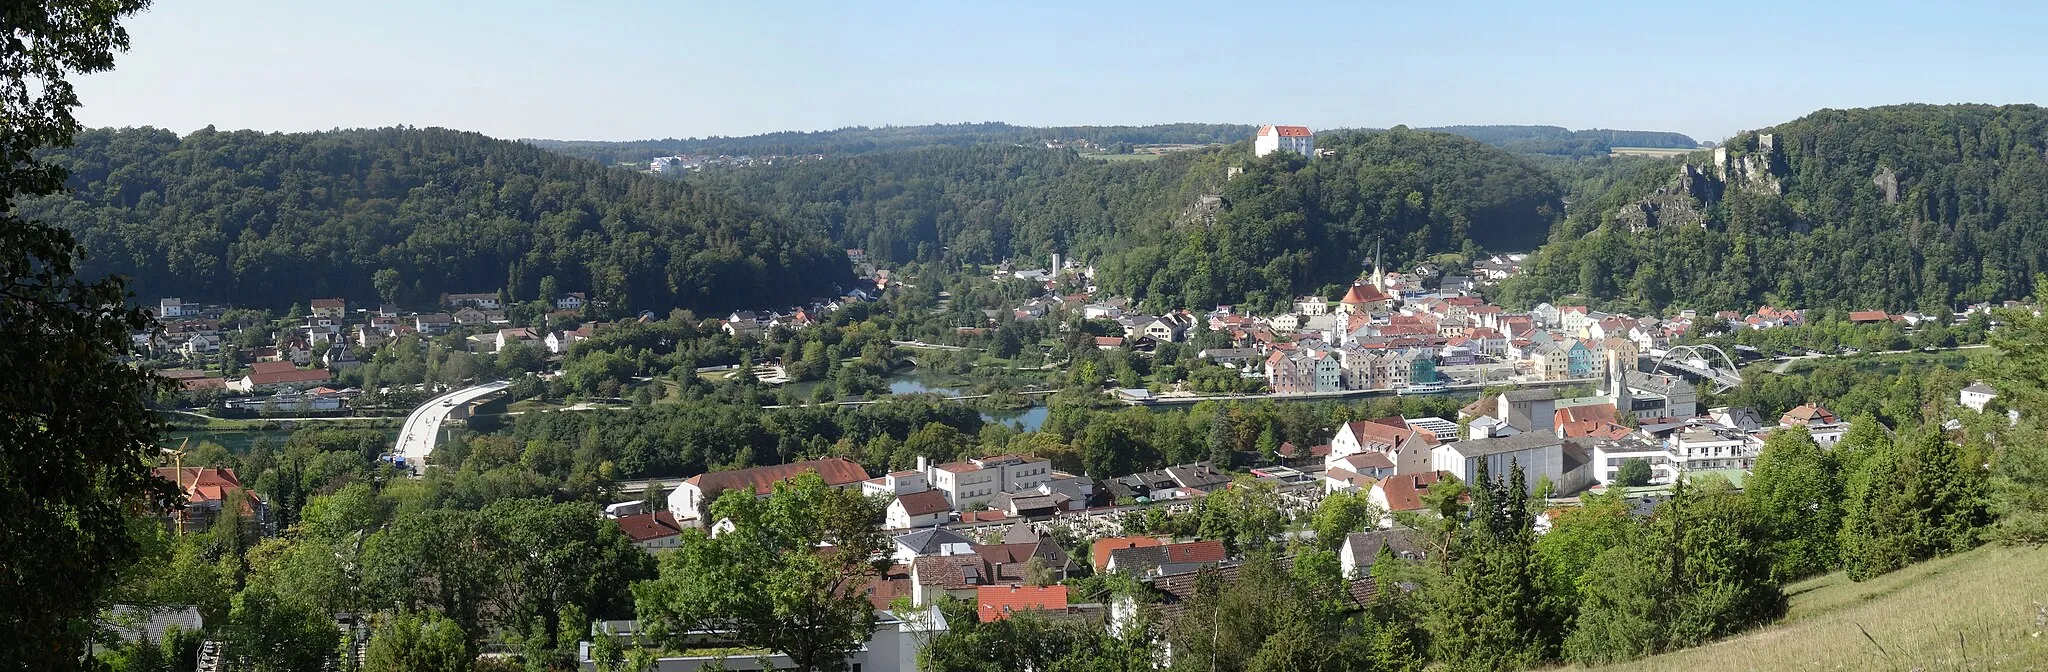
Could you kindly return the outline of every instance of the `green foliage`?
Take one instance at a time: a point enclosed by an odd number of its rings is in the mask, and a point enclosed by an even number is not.
[[[1616,473],[1617,485],[1624,487],[1639,487],[1648,485],[1653,477],[1652,467],[1647,460],[1640,458],[1628,458],[1623,461]]]
[[[1765,302],[1814,308],[1946,311],[1959,304],[2027,296],[2044,249],[2032,232],[2048,217],[2048,160],[2039,149],[2048,132],[2048,111],[2031,105],[1903,105],[1849,110],[1823,110],[1768,129],[1741,134],[1724,143],[1733,163],[1752,165],[1762,177],[1720,180],[1708,164],[1690,194],[1678,189],[1678,160],[1631,165],[1611,189],[1577,198],[1569,222],[1552,232],[1551,243],[1525,265],[1533,272],[1508,283],[1504,293],[1520,304],[1575,295],[1620,306],[1747,310]],[[1661,188],[1678,203],[1659,212],[1660,218],[1681,219],[1677,209],[1689,208],[1704,217],[1705,227],[1674,222],[1637,234],[1615,221],[1619,213],[1652,197]],[[1879,185],[1888,176],[1897,181],[1896,201]],[[1774,134],[1775,152],[1764,151],[1758,135]]]
[[[1363,531],[1378,526],[1382,512],[1372,504],[1367,493],[1363,491],[1336,492],[1325,495],[1310,518],[1309,527],[1314,533],[1316,547],[1326,550],[1335,550],[1341,546],[1348,534]]]
[[[1970,548],[1977,542],[1978,528],[1988,522],[1985,475],[1974,460],[1965,462],[1960,449],[1939,432],[1923,430],[1920,434],[1867,456],[1848,480],[1850,493],[1840,534],[1842,562],[1850,579],[1862,581],[1928,558]]]
[[[1553,523],[1552,529],[1537,540],[1535,551],[1544,573],[1544,589],[1558,607],[1568,612],[1576,610],[1582,602],[1578,594],[1580,577],[1586,574],[1605,550],[1630,545],[1640,526],[1630,515],[1630,505],[1617,491],[1581,494],[1581,506],[1565,510]]]
[[[1577,580],[1578,613],[1562,651],[1570,661],[1586,664],[1613,662],[1696,645],[1774,619],[1785,611],[1787,601],[1773,575],[1768,532],[1743,494],[1727,489],[1704,489],[1681,484],[1648,522],[1626,521],[1619,544],[1598,552]]]
[[[1155,668],[1147,632],[1140,629],[1119,637],[1097,623],[1053,618],[1031,610],[990,622],[978,622],[972,618],[972,603],[954,603],[958,605],[948,614],[947,629],[939,633],[920,653],[920,669],[932,672],[1006,672],[1014,670],[1040,670],[1051,672],[1145,672]]]
[[[468,650],[468,638],[455,622],[437,616],[402,613],[388,619],[376,632],[370,640],[363,667],[364,672],[464,672],[470,669],[475,656]]]
[[[1522,669],[1549,659],[1563,634],[1545,602],[1543,569],[1534,551],[1535,541],[1524,473],[1517,464],[1506,478],[1488,478],[1483,466],[1473,481],[1468,518],[1449,520],[1450,546],[1438,556],[1444,575],[1431,584],[1430,607],[1423,621],[1429,630],[1432,657],[1450,670]]]
[[[1212,223],[1166,221],[1130,236],[1101,264],[1100,284],[1108,291],[1132,296],[1158,307],[1204,307],[1227,302],[1269,309],[1332,284],[1347,284],[1371,257],[1376,243],[1384,243],[1391,264],[1469,246],[1532,247],[1560,212],[1560,189],[1549,175],[1507,153],[1464,138],[1444,134],[1395,130],[1385,132],[1324,134],[1317,147],[1335,152],[1311,161],[1283,152],[1243,161],[1244,172],[1221,186],[1222,209]]]
[[[1605,157],[1613,147],[1630,147],[1692,149],[1699,145],[1695,140],[1682,134],[1669,132],[1596,129],[1575,131],[1553,126],[1497,125],[1465,126],[1461,125],[1422,129],[1468,137],[1512,152],[1580,157]]]
[[[708,520],[729,521],[733,530],[713,537],[698,530],[687,530],[681,547],[663,556],[658,578],[632,586],[642,627],[666,646],[681,647],[692,630],[707,629],[723,632],[737,644],[784,653],[800,671],[844,670],[846,656],[863,645],[875,624],[874,607],[861,588],[884,568],[889,541],[874,524],[885,512],[886,500],[861,496],[856,490],[830,490],[815,473],[777,484],[772,495],[762,500],[747,491],[727,491],[713,503]],[[829,552],[821,551],[820,544],[831,544]]]
[[[303,601],[265,590],[246,590],[235,596],[227,624],[223,628],[225,653],[236,663],[237,668],[260,672],[296,672],[321,669],[335,655],[339,640],[339,633],[331,614]]]
[[[1232,555],[1265,549],[1274,544],[1289,522],[1274,484],[1242,475],[1227,488],[1196,500],[1194,516],[1199,520],[1199,533],[1202,538],[1222,540]]]
[[[1823,452],[1803,426],[1775,430],[1768,438],[1745,483],[1745,493],[1766,529],[1771,532],[1775,576],[1783,582],[1828,571],[1836,566],[1838,537],[1842,519],[1841,504],[1842,483],[1828,454]]]
[[[1307,562],[1298,556],[1291,571],[1269,554],[1255,553],[1234,569],[1234,576],[1226,579],[1219,570],[1202,570],[1194,596],[1165,634],[1172,651],[1173,670],[1259,670],[1263,671],[1412,670],[1420,668],[1420,655],[1412,635],[1404,625],[1387,622],[1369,614],[1355,614],[1349,610],[1343,581],[1329,551],[1308,554],[1326,556],[1324,562]]]
[[[76,147],[49,153],[47,161],[70,170],[76,194],[24,203],[23,212],[62,223],[77,234],[90,256],[86,274],[126,273],[142,295],[204,297],[278,309],[310,296],[379,297],[387,291],[405,303],[432,304],[441,293],[507,290],[512,297],[532,297],[547,276],[623,312],[639,307],[712,309],[793,304],[851,280],[844,253],[824,240],[735,202],[683,185],[562,157],[531,146],[450,130],[396,128],[308,133],[218,132],[209,127],[183,137],[158,129],[96,130],[81,134]]]
[[[61,196],[67,166],[37,158],[37,151],[71,144],[80,127],[71,112],[79,103],[68,77],[112,69],[114,52],[125,51],[130,41],[119,21],[149,4],[146,0],[59,1],[9,6],[5,12],[9,46],[0,52],[0,212],[0,370],[0,510],[0,594],[1,668],[63,670],[85,666],[88,621],[142,551],[128,532],[128,515],[174,503],[177,493],[149,470],[154,445],[165,425],[146,405],[174,387],[123,362],[132,349],[127,334],[151,325],[147,312],[124,308],[128,292],[121,279],[81,280],[102,277],[85,258],[89,249],[27,203]]]

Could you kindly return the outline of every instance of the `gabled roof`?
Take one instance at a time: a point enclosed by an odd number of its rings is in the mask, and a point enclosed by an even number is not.
[[[1497,437],[1468,440],[1445,445],[1467,459],[1506,453],[1560,446],[1564,443],[1564,439],[1546,432],[1532,431],[1505,437]]]
[[[1974,394],[1989,395],[1997,396],[1997,391],[1992,387],[1980,381],[1981,382],[1974,382],[1961,391]]]
[[[633,542],[643,542],[680,535],[682,529],[672,513],[668,511],[649,513],[619,517],[617,521],[623,533]]]
[[[1015,586],[985,586],[977,589],[977,618],[984,623],[1004,619],[1016,612],[1030,610],[1063,611],[1067,608],[1067,586],[1057,585],[1041,587]]]
[[[863,468],[853,461],[839,456],[817,460],[701,474],[686,480],[710,496],[717,491],[748,488],[757,496],[772,493],[774,484],[808,472],[817,472],[828,486],[837,487],[854,484],[868,478]]]
[[[1390,546],[1395,557],[1406,559],[1419,559],[1426,557],[1423,548],[1417,544],[1409,530],[1389,529],[1347,534],[1343,546],[1350,548],[1359,567],[1371,566],[1376,558],[1380,548],[1384,546]]]
[[[1373,285],[1353,284],[1339,303],[1354,305],[1362,305],[1370,303],[1383,302],[1391,299],[1386,294]]]
[[[902,507],[908,516],[921,516],[930,515],[951,510],[951,505],[945,497],[942,491],[935,489],[929,489],[924,491],[900,495],[895,502]]]
[[[1398,474],[1383,480],[1375,486],[1383,492],[1390,511],[1407,511],[1421,509],[1424,505],[1420,497],[1430,486],[1442,479],[1446,472],[1422,472],[1424,473]]]
[[[1098,570],[1106,567],[1112,551],[1127,548],[1157,547],[1165,544],[1162,540],[1152,537],[1107,537],[1096,540],[1091,546],[1091,556],[1092,566]]]
[[[1780,425],[1788,425],[1835,424],[1838,420],[1837,416],[1827,409],[1811,402],[1796,407],[1786,412],[1780,419]]]
[[[1281,137],[1310,137],[1314,134],[1306,126],[1266,125],[1259,130],[1258,135],[1277,135]]]
[[[943,546],[957,544],[972,544],[971,540],[955,531],[943,528],[929,528],[896,536],[892,539],[896,545],[906,548],[918,555],[936,554],[941,552]]]

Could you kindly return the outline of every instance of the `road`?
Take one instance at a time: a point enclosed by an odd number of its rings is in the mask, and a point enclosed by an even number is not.
[[[441,426],[455,409],[508,388],[511,381],[495,381],[446,393],[429,400],[412,412],[407,418],[392,453],[403,457],[416,474],[423,469],[437,442]]]

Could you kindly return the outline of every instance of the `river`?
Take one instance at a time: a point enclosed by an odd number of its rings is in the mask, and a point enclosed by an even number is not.
[[[972,393],[964,386],[964,380],[928,377],[912,369],[904,372],[892,374],[887,379],[891,395],[931,393],[947,396],[960,396]],[[1023,409],[980,413],[984,421],[1014,426],[1021,424],[1024,431],[1036,431],[1044,424],[1049,411],[1044,405],[1036,405]]]

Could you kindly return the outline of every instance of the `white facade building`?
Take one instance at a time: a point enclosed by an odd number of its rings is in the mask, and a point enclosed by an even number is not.
[[[1027,455],[998,455],[928,467],[920,457],[919,470],[926,474],[929,486],[942,492],[955,510],[964,510],[978,503],[987,502],[998,494],[1032,489],[1052,478],[1049,460]]]
[[[1255,140],[1255,155],[1262,156],[1278,150],[1290,151],[1312,159],[1315,155],[1313,132],[1305,126],[1289,126],[1267,125],[1260,128]]]

